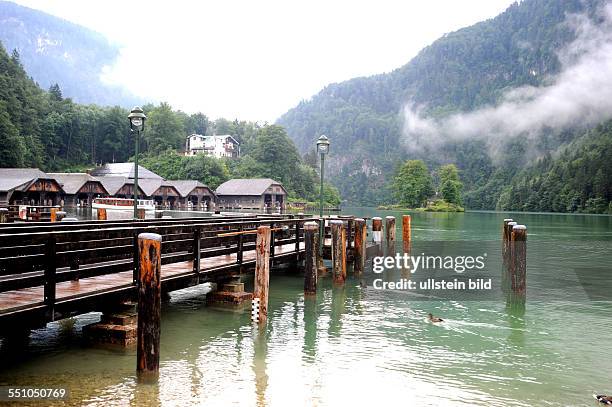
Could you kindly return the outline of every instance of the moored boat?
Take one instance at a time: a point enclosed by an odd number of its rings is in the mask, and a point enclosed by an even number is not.
[[[94,209],[105,209],[108,211],[128,211],[133,210],[134,200],[129,198],[96,198],[93,200],[92,207]],[[138,199],[137,206],[138,209],[143,209],[147,212],[155,212],[155,202],[151,200]]]

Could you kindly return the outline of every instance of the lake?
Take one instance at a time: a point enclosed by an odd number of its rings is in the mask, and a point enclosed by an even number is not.
[[[303,276],[290,269],[271,274],[269,320],[265,329],[252,326],[249,309],[237,311],[205,304],[206,285],[175,292],[162,309],[161,359],[160,378],[158,385],[137,385],[135,371],[136,351],[88,346],[81,340],[81,326],[99,320],[99,313],[77,317],[74,324],[56,322],[34,332],[23,344],[1,343],[0,385],[64,386],[71,390],[67,405],[113,406],[127,405],[288,406],[382,405],[396,400],[400,405],[489,406],[597,405],[591,393],[612,393],[612,374],[606,361],[612,350],[606,327],[612,323],[612,303],[606,296],[612,289],[612,216],[526,213],[470,212],[462,213],[412,213],[413,253],[435,249],[442,255],[464,252],[486,253],[489,274],[499,280],[501,273],[501,222],[508,216],[528,227],[527,299],[524,307],[508,304],[503,295],[491,294],[480,297],[424,296],[400,290],[378,290],[371,287],[376,278],[392,281],[406,274],[406,270],[394,269],[374,275],[371,260],[362,279],[350,276],[344,287],[333,287],[329,273],[320,280],[316,298],[303,298]],[[397,237],[401,237],[401,211],[380,211],[370,208],[344,208],[344,213],[370,217],[394,215],[398,218]],[[430,324],[426,319],[429,312],[444,318],[444,323]]]

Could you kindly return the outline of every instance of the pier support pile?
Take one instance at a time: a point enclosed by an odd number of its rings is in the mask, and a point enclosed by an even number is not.
[[[138,279],[138,319],[137,342],[137,371],[139,379],[146,381],[157,378],[159,370],[159,358],[161,311],[161,248],[162,238],[159,234],[143,233],[138,236],[140,265]]]

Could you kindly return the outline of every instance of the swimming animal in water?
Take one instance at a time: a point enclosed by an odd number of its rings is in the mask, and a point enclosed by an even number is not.
[[[612,396],[599,395],[595,395],[594,393],[593,397],[601,403],[608,405],[612,405]]]
[[[429,312],[428,317],[429,321],[433,323],[436,323],[443,322],[443,319],[438,317],[434,317],[431,312],[430,314]]]

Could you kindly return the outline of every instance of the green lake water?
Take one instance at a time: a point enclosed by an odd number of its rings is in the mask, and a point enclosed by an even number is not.
[[[503,295],[491,294],[467,299],[417,295],[403,290],[376,290],[371,286],[377,277],[390,282],[406,275],[406,270],[391,270],[382,274],[373,274],[371,260],[362,279],[350,275],[344,287],[333,287],[329,275],[321,278],[316,298],[303,298],[303,276],[292,270],[275,270],[271,276],[269,318],[266,328],[253,327],[248,307],[243,312],[205,305],[206,285],[175,292],[162,309],[161,360],[160,377],[158,385],[137,385],[135,373],[136,351],[91,347],[81,340],[81,326],[99,320],[99,313],[78,317],[74,326],[56,322],[32,333],[22,344],[4,341],[0,350],[0,385],[67,386],[71,394],[65,405],[111,406],[116,405],[296,406],[383,405],[391,403],[414,406],[597,406],[591,394],[597,392],[612,393],[612,375],[608,361],[612,348],[607,329],[612,322],[612,303],[607,296],[612,290],[612,216],[476,212],[446,214],[412,213],[413,253],[437,249],[437,254],[486,253],[488,273],[498,281],[501,275],[501,221],[509,216],[528,226],[527,300],[524,307],[508,304]],[[397,237],[401,238],[401,212],[382,211],[366,208],[346,208],[343,212],[363,216],[398,216]],[[425,320],[429,311],[444,318],[444,323],[432,324]]]

